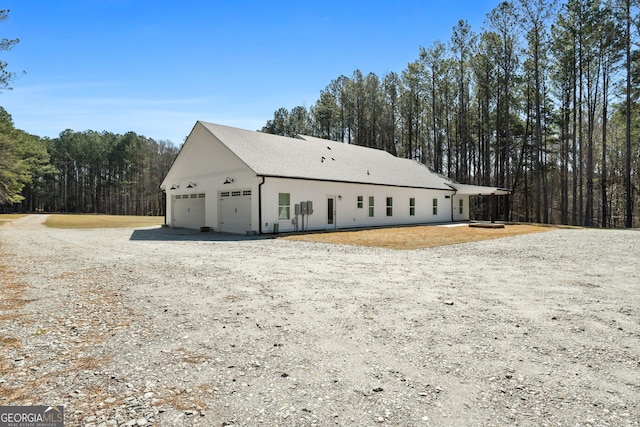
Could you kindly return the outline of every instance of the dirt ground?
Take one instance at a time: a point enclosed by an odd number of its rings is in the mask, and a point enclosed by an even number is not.
[[[44,216],[28,216],[0,226],[0,293],[0,405],[33,404],[64,405],[67,425],[98,426],[313,426],[640,426],[640,232],[632,230],[564,229],[418,250],[401,250],[278,239],[246,238],[163,228],[63,230],[43,227]]]
[[[471,227],[466,223],[452,223],[435,226],[431,225],[425,226],[411,226],[392,228],[380,228],[357,230],[295,234],[285,237],[290,240],[307,241],[337,244],[346,244],[393,249],[420,249],[506,237],[516,235],[549,231],[550,227],[527,225],[509,225],[499,224],[503,228],[490,228],[490,224],[482,224],[484,227]]]

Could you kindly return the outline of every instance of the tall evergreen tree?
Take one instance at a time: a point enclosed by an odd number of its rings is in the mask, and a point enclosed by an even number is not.
[[[24,74],[26,72],[18,73],[7,70],[7,62],[0,60],[0,93],[4,90],[12,90],[11,84],[20,74]],[[9,51],[19,43],[20,39],[12,39],[2,38],[0,41],[0,52],[5,51]],[[4,22],[8,19],[10,11],[8,10],[0,10],[0,22]]]
[[[433,161],[432,166],[435,171],[442,173],[444,170],[443,166],[444,156],[444,143],[445,131],[443,128],[443,117],[445,113],[446,106],[443,100],[443,92],[442,81],[446,76],[444,76],[446,48],[442,42],[436,40],[428,49],[420,48],[420,59],[426,72],[429,77],[427,85],[427,89],[429,102],[429,107],[431,134],[431,145],[433,148]]]
[[[524,23],[526,30],[529,47],[529,53],[532,63],[533,70],[535,122],[534,136],[535,192],[535,218],[536,222],[542,222],[544,217],[544,222],[548,223],[548,210],[544,208],[547,201],[543,199],[542,190],[544,169],[542,161],[543,151],[543,128],[542,110],[543,98],[543,83],[542,79],[544,63],[544,46],[546,38],[546,22],[551,13],[554,2],[549,3],[544,0],[520,0],[521,13],[524,18]]]
[[[459,163],[457,179],[464,181],[468,181],[469,169],[468,161],[469,159],[469,150],[471,143],[470,139],[468,111],[469,95],[468,68],[467,66],[472,54],[475,40],[475,36],[466,20],[460,20],[457,25],[453,29],[453,34],[451,40],[452,49],[456,56],[458,80],[458,118],[459,140],[460,144],[459,153]]]
[[[20,193],[28,177],[19,161],[19,157],[18,148],[12,134],[14,130],[11,117],[3,108],[0,112],[0,205],[7,202],[14,203],[21,201],[23,197]],[[4,90],[11,90],[11,83],[17,77],[16,73],[7,70],[7,62],[0,60],[0,93]],[[0,41],[0,52],[5,52],[11,50],[20,40],[3,38]],[[0,23],[8,19],[9,10],[0,10]]]
[[[626,100],[625,105],[625,121],[626,125],[625,134],[626,147],[625,166],[625,186],[626,200],[625,227],[631,228],[633,224],[633,198],[632,194],[631,165],[632,150],[631,145],[631,105],[632,101],[631,96],[632,89],[631,82],[632,51],[631,47],[632,43],[632,34],[631,36],[633,18],[631,13],[632,7],[632,0],[623,0],[623,9],[622,18],[625,30],[624,33],[625,57],[626,82],[625,93]]]
[[[500,154],[501,162],[501,169],[497,184],[507,188],[511,188],[511,166],[510,162],[511,154],[511,108],[513,93],[512,87],[518,65],[518,58],[517,54],[518,46],[518,22],[519,18],[514,4],[508,1],[504,1],[491,11],[488,16],[489,26],[499,35],[499,42],[496,59],[500,71],[499,80],[501,93],[498,97],[502,103],[503,120],[499,129],[503,143],[499,145],[502,150]]]

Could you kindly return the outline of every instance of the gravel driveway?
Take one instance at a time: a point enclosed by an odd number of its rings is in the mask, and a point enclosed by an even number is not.
[[[488,241],[411,251],[402,251],[268,239],[248,239],[170,229],[117,229],[61,230],[42,227],[43,216],[28,216],[0,227],[2,264],[11,266],[1,293],[19,302],[0,311],[0,404],[64,404],[67,425],[250,426],[640,426],[640,231],[565,229]]]

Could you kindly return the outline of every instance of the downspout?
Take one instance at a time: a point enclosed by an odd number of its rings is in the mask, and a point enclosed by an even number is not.
[[[258,215],[259,225],[258,232],[261,236],[262,232],[262,213],[261,192],[261,188],[263,184],[264,184],[266,179],[265,176],[261,176],[262,180],[262,181],[258,186]]]
[[[164,212],[164,225],[166,228],[167,224],[167,194],[165,190],[163,188],[162,193],[163,191]]]
[[[454,197],[457,193],[457,190],[454,189],[453,191],[454,191],[452,195],[451,196],[451,222],[454,222]]]

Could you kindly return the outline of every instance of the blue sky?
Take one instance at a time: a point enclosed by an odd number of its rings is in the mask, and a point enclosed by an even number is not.
[[[500,1],[478,0],[306,1],[104,0],[7,0],[1,8],[11,10],[8,20],[0,23],[0,38],[19,38],[21,42],[8,52],[0,52],[0,60],[7,61],[9,71],[27,73],[12,83],[13,90],[0,93],[0,103],[13,117],[16,127],[38,136],[55,137],[66,129],[123,132],[131,131],[159,140],[168,140],[180,145],[198,119],[253,130],[260,129],[278,108],[310,107],[331,80],[359,69],[365,74],[373,72],[381,78],[391,71],[399,73],[417,58],[420,46],[428,47],[437,39],[447,43],[458,19],[466,19],[475,31],[480,31],[486,16]]]

